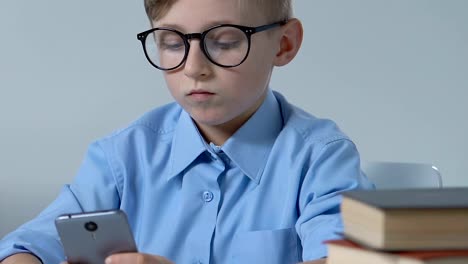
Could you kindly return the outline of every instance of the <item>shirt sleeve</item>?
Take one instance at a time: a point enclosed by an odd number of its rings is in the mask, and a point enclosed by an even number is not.
[[[56,199],[34,219],[24,224],[17,229],[0,240],[0,261],[11,255],[19,253],[30,253],[36,256],[44,263],[59,263],[65,259],[64,252],[57,233],[54,222],[56,217],[62,214],[75,213],[87,211],[114,209],[118,208],[120,201],[115,178],[109,165],[105,154],[100,143],[96,142],[90,146],[76,177],[71,185],[65,185]]]
[[[338,239],[343,231],[340,210],[341,197],[340,193],[347,190],[362,188],[369,189],[373,188],[373,185],[361,171],[359,154],[353,142],[347,139],[337,139],[324,144],[317,153],[312,155],[312,159],[311,164],[305,175],[299,199],[299,204],[300,216],[296,224],[296,230],[300,237],[303,249],[303,260],[314,260],[328,256],[326,245],[322,242],[332,239]]]

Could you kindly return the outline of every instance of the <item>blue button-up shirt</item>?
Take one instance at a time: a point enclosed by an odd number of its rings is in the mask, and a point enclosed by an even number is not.
[[[326,256],[324,240],[337,238],[342,230],[339,208],[341,192],[350,189],[372,187],[360,169],[360,158],[355,145],[332,121],[316,118],[289,103],[278,93],[269,90],[266,99],[256,113],[220,147],[205,142],[188,114],[178,105],[174,103],[153,110],[126,128],[91,144],[79,171],[71,185],[66,185],[56,200],[36,218],[5,237],[0,243],[0,259],[19,252],[32,252],[45,263],[58,263],[65,258],[53,221],[59,214],[120,208],[126,212],[140,252],[165,256],[176,263],[294,263]]]

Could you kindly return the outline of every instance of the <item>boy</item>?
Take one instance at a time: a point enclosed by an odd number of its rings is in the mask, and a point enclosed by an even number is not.
[[[296,56],[302,41],[302,27],[299,21],[291,17],[291,0],[145,0],[145,6],[154,28],[138,35],[150,64],[163,71],[168,88],[177,102],[153,110],[126,128],[92,144],[74,182],[64,188],[59,197],[38,217],[7,236],[0,243],[0,259],[7,258],[1,263],[56,263],[65,259],[53,223],[58,214],[98,210],[121,209],[127,213],[140,253],[117,254],[107,258],[106,263],[294,263],[302,261],[321,264],[327,255],[323,240],[336,238],[342,227],[339,212],[340,192],[356,188],[370,188],[372,184],[361,174],[359,155],[354,145],[331,121],[318,119],[289,104],[281,95],[268,88],[273,67],[286,65]]]

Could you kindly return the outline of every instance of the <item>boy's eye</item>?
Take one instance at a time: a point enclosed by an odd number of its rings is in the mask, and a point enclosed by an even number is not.
[[[224,50],[230,50],[237,49],[243,45],[245,41],[247,41],[245,34],[243,32],[236,28],[229,27],[225,28],[226,27],[221,27],[211,31],[206,37],[205,41],[207,46],[209,49]]]
[[[158,49],[162,51],[178,51],[183,50],[185,49],[185,45],[183,39],[178,35],[173,32],[164,30],[160,30],[162,31],[157,31],[154,37],[155,40],[157,45]]]
[[[177,51],[185,49],[185,45],[184,44],[182,41],[163,41],[159,43],[158,47],[162,50]]]
[[[239,48],[240,44],[241,46],[241,41],[239,40],[210,40],[207,46],[210,48],[218,49],[223,50],[227,50]]]

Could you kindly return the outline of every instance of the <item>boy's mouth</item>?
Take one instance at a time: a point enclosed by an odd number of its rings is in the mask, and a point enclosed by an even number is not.
[[[208,95],[212,95],[215,94],[206,90],[198,89],[194,90],[191,90],[188,94],[189,96],[192,95],[204,94]]]
[[[203,101],[208,99],[212,97],[215,93],[200,89],[195,89],[197,90],[192,90],[186,95],[188,96],[195,100],[199,101]]]

